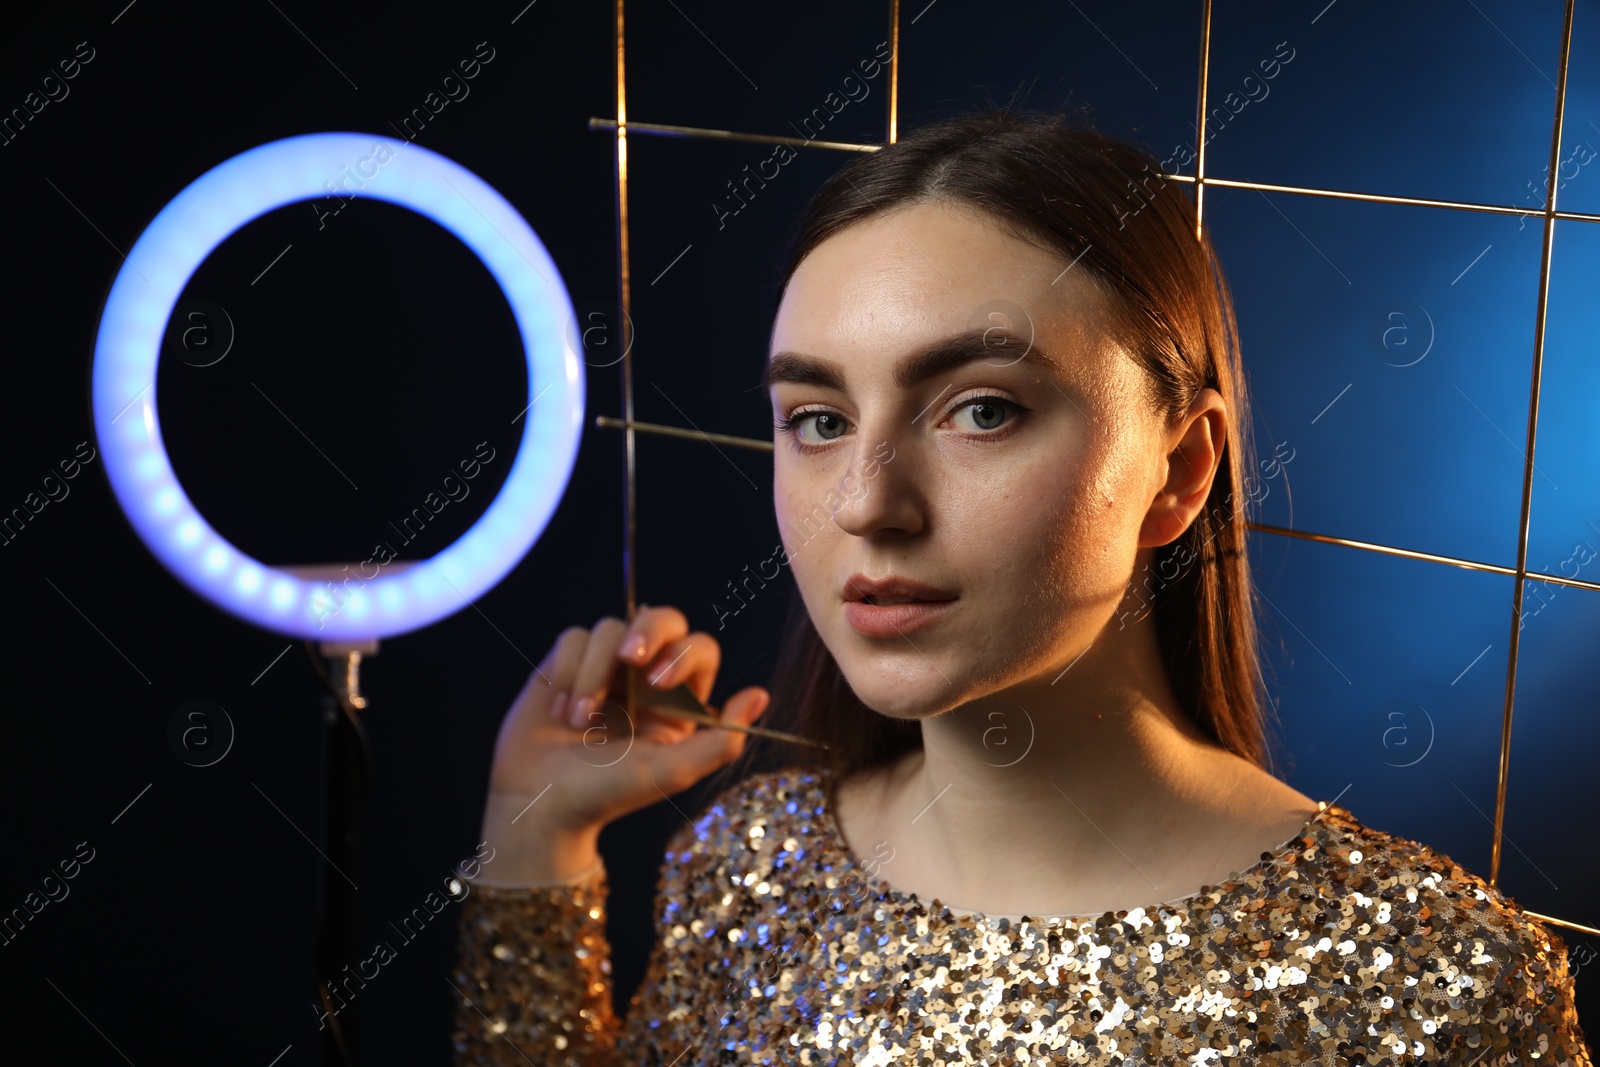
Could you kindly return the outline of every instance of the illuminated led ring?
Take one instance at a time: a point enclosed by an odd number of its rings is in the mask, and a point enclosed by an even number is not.
[[[581,360],[564,338],[573,309],[561,276],[542,243],[510,203],[484,181],[449,159],[423,148],[366,134],[321,133],[278,140],[241,153],[204,173],[165,206],[135,242],[109,291],[95,343],[92,392],[96,432],[112,489],[140,538],[174,575],[213,604],[264,628],[297,637],[355,641],[406,633],[451,615],[491,588],[522,558],[542,533],[570,479],[582,428],[585,389]],[[159,352],[171,311],[191,274],[222,241],[250,220],[286,204],[329,195],[337,181],[339,195],[371,197],[413,209],[451,231],[484,262],[511,304],[526,355],[530,404],[515,460],[499,494],[461,539],[427,560],[364,580],[352,567],[338,584],[307,580],[257,561],[231,545],[198,513],[174,475],[160,432],[155,384]]]

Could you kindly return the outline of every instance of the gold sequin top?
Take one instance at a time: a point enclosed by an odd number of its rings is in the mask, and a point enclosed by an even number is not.
[[[454,1041],[457,1063],[562,1067],[693,1067],[705,1064],[1458,1064],[1593,1064],[1577,1019],[1564,941],[1488,884],[1426,846],[1367,828],[1342,806],[1325,804],[1294,839],[1219,885],[1173,902],[1094,916],[1002,919],[955,911],[870,878],[849,851],[826,804],[826,774],[789,768],[755,776],[726,791],[670,839],[654,905],[658,935],[641,985],[620,1019],[612,1002],[604,866],[561,886],[511,888],[477,885],[461,904]]]

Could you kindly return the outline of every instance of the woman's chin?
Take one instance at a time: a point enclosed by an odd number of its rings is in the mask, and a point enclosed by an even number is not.
[[[941,679],[935,679],[937,685],[926,685],[890,678],[873,678],[866,684],[858,685],[846,675],[856,696],[870,709],[887,717],[910,721],[928,718],[946,709],[947,705],[940,699],[949,688]]]

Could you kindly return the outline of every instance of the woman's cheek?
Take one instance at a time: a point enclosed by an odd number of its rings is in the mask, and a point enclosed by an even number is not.
[[[1097,573],[1107,567],[1108,543],[1117,540],[1107,536],[1108,527],[1119,523],[1119,508],[1109,504],[1102,485],[1096,478],[1061,479],[1042,488],[1037,497],[1041,505],[1026,524],[1035,548],[1037,566],[1043,572],[1052,574],[1066,586],[1081,591],[1098,583]]]

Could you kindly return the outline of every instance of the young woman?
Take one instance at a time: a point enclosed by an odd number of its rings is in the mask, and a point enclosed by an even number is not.
[[[604,824],[738,764],[747,735],[643,713],[627,756],[600,760],[582,739],[598,725],[625,736],[617,705],[629,665],[708,698],[720,663],[718,643],[669,606],[564,632],[505,717],[495,750],[482,832],[496,856],[463,904],[455,1041],[459,1063],[592,1065],[1189,1062],[1588,1064],[1562,940],[1486,883],[1425,846],[1365,827],[1348,809],[1304,796],[1269,773],[1245,536],[1246,504],[1280,459],[1255,459],[1230,297],[1208,240],[1197,239],[1192,202],[1145,153],[1052,113],[997,112],[938,123],[845,167],[812,201],[789,252],[768,358],[780,551],[800,594],[769,721],[828,747],[785,746],[775,768],[738,778],[669,842],[657,894],[658,943],[623,1021],[612,1004],[598,833]],[[721,714],[749,725],[770,697],[755,686],[732,695]]]

